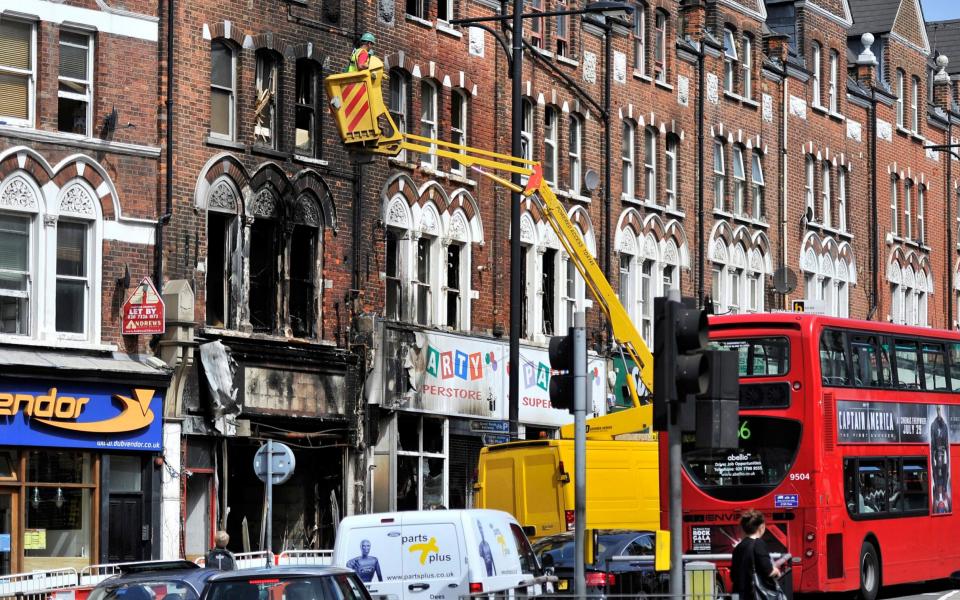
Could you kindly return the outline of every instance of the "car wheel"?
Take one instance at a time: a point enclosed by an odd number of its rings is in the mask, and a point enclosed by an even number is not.
[[[879,555],[877,550],[872,542],[865,541],[861,548],[859,564],[860,578],[859,596],[861,600],[876,600],[879,591],[881,580],[881,575]]]

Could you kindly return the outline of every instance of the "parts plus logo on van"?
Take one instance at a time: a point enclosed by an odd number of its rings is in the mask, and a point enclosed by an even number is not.
[[[440,550],[436,538],[432,536],[428,537],[423,534],[412,536],[404,536],[401,543],[405,545],[409,543],[408,552],[415,553],[420,553],[419,560],[421,565],[431,564],[443,562],[450,562],[452,558],[450,554],[440,554]]]

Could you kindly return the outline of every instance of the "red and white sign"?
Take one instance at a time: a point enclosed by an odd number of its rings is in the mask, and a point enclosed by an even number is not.
[[[150,278],[145,277],[121,308],[121,334],[128,335],[163,334],[165,330],[165,306]]]

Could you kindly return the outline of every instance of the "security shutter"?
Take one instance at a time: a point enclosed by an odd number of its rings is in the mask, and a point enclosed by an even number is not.
[[[451,435],[449,439],[449,508],[453,509],[470,507],[472,495],[472,487],[482,445],[481,437],[475,436]]]

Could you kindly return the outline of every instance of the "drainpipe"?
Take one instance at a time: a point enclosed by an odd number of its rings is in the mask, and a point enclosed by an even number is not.
[[[162,292],[163,284],[163,262],[164,240],[163,232],[172,215],[173,195],[173,157],[174,135],[173,129],[174,119],[173,113],[174,51],[174,15],[175,9],[174,0],[167,0],[167,21],[166,94],[166,165],[165,181],[166,211],[158,220],[155,232],[155,248],[154,281],[157,289]]]
[[[789,75],[784,71],[782,90],[782,103],[781,130],[779,164],[781,185],[778,209],[778,217],[780,225],[780,266],[786,271],[788,254],[787,250],[788,238],[787,224],[788,180],[788,148],[789,80]],[[785,309],[787,305],[787,295],[791,292],[781,293],[781,309]]]
[[[948,152],[942,154],[947,162],[946,169],[946,178],[944,182],[944,188],[946,212],[946,247],[945,251],[946,263],[946,273],[944,290],[947,301],[947,312],[946,329],[954,329],[953,286],[953,238],[952,234],[953,222],[952,196],[951,192],[953,149]],[[948,109],[947,114],[947,133],[946,140],[948,144],[952,144],[952,120]]]
[[[879,233],[877,200],[877,144],[876,140],[877,120],[877,104],[874,81],[871,81],[871,100],[870,117],[871,125],[869,135],[869,154],[871,198],[870,205],[870,226],[871,230],[870,239],[871,265],[872,277],[871,306],[866,319],[870,321],[874,318],[879,307]]]
[[[704,265],[705,261],[704,218],[704,189],[705,183],[704,164],[705,144],[704,140],[705,78],[705,45],[706,36],[700,36],[697,58],[698,78],[697,111],[697,159],[698,163],[697,200],[697,290],[698,306],[703,307],[705,303]]]

